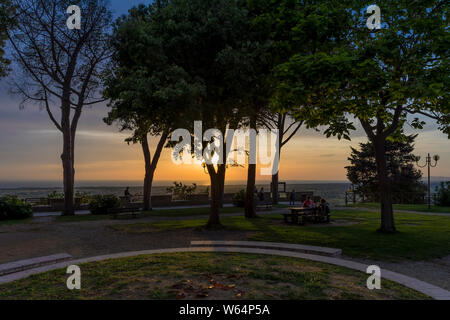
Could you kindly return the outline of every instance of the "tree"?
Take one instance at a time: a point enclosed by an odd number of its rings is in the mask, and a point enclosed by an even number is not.
[[[13,4],[17,7],[17,27],[8,33],[8,38],[13,48],[15,61],[23,72],[23,76],[20,81],[16,80],[13,91],[23,97],[22,104],[29,102],[37,103],[46,110],[51,121],[62,134],[63,140],[63,149],[61,157],[63,168],[64,192],[65,201],[63,215],[74,215],[75,144],[76,132],[82,112],[85,107],[93,105],[104,100],[100,94],[100,74],[105,68],[110,56],[109,45],[109,37],[111,14],[107,6],[107,1],[80,0],[75,3],[81,8],[82,18],[81,29],[70,30],[66,24],[69,15],[66,14],[67,8],[74,2],[55,0],[14,0]],[[56,120],[59,115],[61,120]]]
[[[437,206],[450,206],[450,181],[446,181],[448,182],[441,182],[439,186],[436,186],[435,191],[435,202]]]
[[[294,0],[272,1],[262,1],[250,0],[250,6],[253,10],[253,27],[258,29],[266,37],[266,41],[270,46],[265,54],[270,57],[270,71],[277,70],[277,66],[289,60],[293,54],[308,54],[321,46],[330,45],[330,41],[324,41],[334,37],[339,31],[339,24],[334,25],[334,31],[330,32],[330,26],[343,18],[341,13],[332,19],[327,15],[323,16],[321,1],[303,2]],[[288,96],[281,99],[275,99],[272,104],[268,103],[268,108],[259,108],[257,124],[268,129],[275,129],[279,131],[278,153],[277,157],[281,160],[281,150],[298,132],[305,122],[298,114],[298,110],[303,107],[295,103],[291,105],[291,101]],[[264,94],[277,96],[278,89],[284,85],[282,78],[271,72],[265,78]],[[278,203],[279,189],[279,171],[272,175],[271,191],[273,203]],[[294,108],[296,112],[296,118],[292,112]]]
[[[287,113],[275,112],[269,108],[269,104],[270,98],[267,97],[267,93],[271,91],[265,87],[265,93],[261,92],[259,96],[262,101],[262,97],[266,96],[267,100],[258,105],[254,109],[250,108],[252,114],[249,118],[250,127],[258,130],[258,128],[264,128],[270,130],[278,130],[279,136],[278,146],[276,158],[281,160],[281,153],[282,147],[286,145],[298,132],[304,122],[295,120]],[[246,193],[245,217],[252,218],[256,217],[254,193],[256,181],[256,164],[249,164],[248,169],[248,175]],[[272,176],[271,190],[272,196],[272,201],[275,205],[278,203],[279,187],[279,169]],[[261,77],[270,77],[262,72]],[[279,166],[279,162],[275,165]]]
[[[246,83],[242,87],[241,99],[245,102],[241,105],[245,117],[244,122],[245,126],[258,132],[260,129],[279,130],[280,134],[280,139],[275,157],[279,160],[279,153],[283,142],[287,143],[291,137],[283,141],[287,132],[291,129],[289,127],[286,132],[284,126],[286,118],[284,115],[272,111],[270,107],[270,100],[277,79],[273,77],[272,72],[274,67],[280,59],[280,52],[272,46],[271,32],[273,32],[271,23],[267,23],[266,13],[272,13],[273,3],[266,1],[246,1],[246,6],[248,10],[249,30],[242,36],[246,38],[245,42],[254,44],[252,50],[254,54],[251,58],[247,57],[247,61],[251,62],[251,70],[248,74]],[[247,185],[245,195],[245,218],[257,218],[255,200],[256,179],[256,164],[249,161],[247,179]],[[278,197],[278,181],[276,181],[276,188],[275,197],[273,197],[274,202],[277,203]],[[278,179],[278,171],[273,175],[272,179]],[[256,145],[254,149],[249,151],[256,154]],[[281,115],[281,121],[277,121],[279,115]],[[278,169],[278,161],[276,165]]]
[[[194,80],[181,68],[170,63],[162,45],[162,40],[156,29],[159,14],[163,6],[160,2],[146,7],[142,5],[131,10],[128,15],[121,18],[117,21],[112,40],[114,50],[113,59],[113,66],[105,77],[105,87],[104,96],[112,100],[109,105],[112,109],[105,120],[106,124],[119,123],[121,131],[126,130],[133,130],[132,136],[125,141],[129,143],[140,143],[142,148],[145,162],[144,194],[144,210],[152,210],[151,191],[155,172],[162,151],[171,132],[181,125],[184,114],[189,114],[189,107],[202,91],[202,85]],[[160,136],[152,159],[149,143],[148,136]]]
[[[393,198],[396,203],[417,203],[423,200],[426,188],[421,180],[422,174],[420,170],[416,169],[415,165],[419,158],[412,153],[414,150],[414,141],[418,135],[405,136],[403,140],[396,141],[386,140],[387,177],[392,185],[392,190]],[[351,155],[348,159],[352,165],[346,167],[348,179],[355,185],[355,189],[358,193],[363,194],[366,200],[375,201],[379,201],[380,198],[378,193],[379,187],[378,175],[376,167],[375,150],[373,143],[369,142],[360,144],[360,150],[353,148]]]
[[[221,141],[222,150],[227,150],[227,143],[223,136],[228,128],[237,129],[241,124],[244,115],[242,105],[246,102],[243,96],[253,76],[253,59],[258,55],[254,50],[255,44],[245,38],[249,31],[249,24],[248,11],[245,6],[245,2],[238,0],[173,0],[161,12],[156,23],[158,27],[156,31],[160,36],[164,45],[164,50],[169,62],[181,68],[193,79],[198,79],[204,85],[204,93],[195,105],[196,111],[185,117],[187,121],[185,128],[189,128],[192,133],[193,120],[202,120],[203,128],[211,128],[218,129],[222,134],[214,133],[204,141],[196,142],[204,152],[212,145]],[[212,228],[221,228],[219,212],[222,203],[227,165],[233,165],[228,161],[226,152],[216,153],[222,161],[215,163],[210,161],[205,163],[205,168],[210,177],[211,187],[211,212],[207,227]]]
[[[418,115],[435,119],[444,133],[450,133],[448,96],[449,92],[449,38],[447,30],[447,7],[445,1],[409,2],[399,1],[381,1],[377,3],[382,13],[381,29],[369,30],[366,26],[368,16],[363,5],[356,1],[343,2],[332,6],[322,5],[323,19],[333,18],[345,13],[338,25],[338,30],[320,26],[319,30],[325,30],[324,34],[328,40],[308,52],[294,53],[289,60],[278,67],[277,72],[283,82],[279,88],[278,97],[285,95],[296,105],[307,105],[301,112],[295,110],[296,116],[307,121],[310,126],[325,124],[329,125],[325,133],[328,137],[336,134],[340,138],[350,139],[350,131],[356,128],[348,118],[349,114],[358,120],[375,148],[375,152],[381,207],[381,224],[379,232],[396,232],[392,206],[392,188],[387,176],[386,153],[386,140],[401,137],[403,125],[409,120],[413,127],[421,129],[424,123]],[[297,31],[302,29],[304,22],[300,22]],[[408,118],[411,114],[415,119]],[[329,37],[336,32],[335,36]]]
[[[281,160],[281,151],[284,146],[296,135],[302,126],[304,121],[299,119],[295,120],[289,113],[275,112],[270,112],[260,120],[263,124],[265,126],[270,129],[274,129],[278,130],[279,134],[279,143],[278,156]],[[271,190],[272,196],[272,200],[274,204],[278,204],[279,194],[279,170],[276,173],[272,175]]]
[[[2,0],[0,3],[0,76],[5,76],[8,70],[8,66],[10,63],[10,61],[4,57],[5,52],[4,49],[6,38],[7,40],[8,30],[14,25],[14,9],[10,0]]]

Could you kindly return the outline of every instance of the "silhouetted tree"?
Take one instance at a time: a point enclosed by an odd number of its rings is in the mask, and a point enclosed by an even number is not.
[[[68,215],[74,215],[75,144],[76,132],[82,112],[86,106],[91,106],[104,100],[100,93],[100,75],[105,68],[110,57],[109,44],[109,36],[111,20],[111,14],[107,6],[108,2],[101,0],[80,0],[75,2],[66,0],[14,0],[13,4],[17,7],[17,26],[7,34],[14,52],[14,59],[22,71],[22,78],[16,77],[15,84],[13,91],[23,97],[22,104],[29,102],[37,103],[46,110],[53,124],[62,133],[63,141],[62,161],[63,169],[65,203],[63,214]],[[81,29],[70,30],[66,23],[69,17],[66,11],[71,4],[77,4],[81,9]]]
[[[386,140],[401,136],[403,126],[410,115],[417,118],[409,119],[411,125],[420,130],[424,125],[419,116],[434,118],[442,131],[450,135],[449,79],[448,10],[447,1],[441,0],[422,2],[397,1],[377,1],[381,11],[381,29],[369,30],[366,25],[369,16],[366,12],[367,6],[359,1],[324,2],[295,11],[304,16],[293,30],[304,45],[300,51],[292,53],[291,58],[276,69],[281,81],[277,96],[278,100],[291,102],[293,112],[298,119],[304,119],[308,126],[327,125],[326,135],[350,139],[350,131],[355,129],[348,116],[356,118],[375,147],[381,209],[381,223],[379,231],[388,233],[396,231],[393,214],[391,185],[387,177],[386,152]],[[307,106],[300,111],[294,106]]]
[[[295,120],[289,113],[277,112],[269,111],[265,116],[261,117],[260,122],[266,127],[270,129],[274,129],[278,130],[279,134],[279,142],[278,157],[281,161],[281,153],[282,149],[298,132],[303,125],[304,121],[300,120]],[[274,204],[278,204],[279,198],[279,170],[274,174],[272,175],[271,190],[272,196],[272,200]]]
[[[225,135],[227,128],[239,128],[242,124],[242,119],[246,115],[242,106],[248,102],[244,93],[255,74],[253,70],[254,62],[258,57],[257,43],[248,40],[250,21],[245,1],[236,0],[173,0],[163,9],[158,23],[159,27],[158,32],[163,40],[165,51],[171,63],[180,67],[194,79],[201,81],[204,86],[204,95],[195,103],[196,111],[186,118],[189,122],[195,119],[202,120],[204,129],[214,128],[219,130]],[[222,203],[226,170],[231,163],[227,162],[227,155],[224,151],[222,164],[206,163],[205,170],[209,173],[211,184],[211,212],[207,227],[212,228],[221,228],[219,212]],[[204,150],[212,143],[216,143],[219,138],[216,134],[207,141],[203,141],[201,146]],[[186,123],[186,128],[192,128],[193,123]],[[226,138],[222,146],[227,150]]]
[[[162,40],[158,31],[156,32],[159,10],[165,6],[160,2],[147,7],[142,5],[131,10],[128,15],[121,18],[117,21],[112,42],[114,50],[113,61],[113,67],[106,73],[104,96],[112,100],[109,105],[112,109],[105,120],[107,124],[118,123],[121,130],[130,130],[134,133],[125,141],[141,144],[145,162],[144,194],[144,210],[152,210],[151,197],[151,192],[155,171],[162,151],[171,132],[184,122],[184,114],[189,114],[190,106],[202,90],[202,85],[191,79],[183,69],[171,63],[165,53]],[[159,136],[154,153],[152,158],[148,136]]]

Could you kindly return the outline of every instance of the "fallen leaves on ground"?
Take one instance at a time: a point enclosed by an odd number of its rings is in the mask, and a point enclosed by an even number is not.
[[[195,283],[191,280],[186,280],[173,284],[170,288],[170,292],[176,293],[176,299],[182,299],[186,298],[189,292],[193,292],[197,298],[207,298],[212,290],[229,290],[236,289],[236,284],[225,284],[215,280],[215,279],[210,273],[206,276],[209,280],[206,286],[199,283]],[[243,292],[237,289],[236,293],[236,297],[240,298],[243,296]],[[233,278],[237,279],[238,277],[231,275],[225,277],[229,279]]]

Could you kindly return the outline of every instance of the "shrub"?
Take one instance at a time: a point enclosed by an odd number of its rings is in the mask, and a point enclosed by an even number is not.
[[[16,196],[8,196],[0,198],[0,220],[15,220],[26,219],[32,217],[33,213],[31,205],[23,201]]]
[[[435,188],[435,204],[438,206],[450,206],[450,181],[446,181],[448,182],[441,182],[439,186]]]
[[[173,182],[174,186],[169,187],[165,190],[173,195],[174,199],[179,200],[186,200],[188,196],[189,195],[193,194],[196,190],[197,188],[197,184],[193,183],[192,186],[188,186],[183,184],[182,182],[178,183],[177,182]]]
[[[91,195],[91,194],[87,192],[77,191],[76,190],[75,197],[81,199],[81,204],[89,204],[90,201],[92,196]]]
[[[245,190],[241,190],[233,195],[233,200],[232,198],[233,204],[234,206],[243,208],[244,206],[245,208],[246,194]]]
[[[89,203],[89,209],[93,215],[104,215],[108,214],[108,209],[116,208],[120,207],[121,202],[119,198],[117,196],[113,195],[96,195],[91,197],[91,199]]]
[[[62,193],[60,193],[56,191],[53,191],[49,194],[48,194],[47,198],[50,199],[64,199],[64,194]]]

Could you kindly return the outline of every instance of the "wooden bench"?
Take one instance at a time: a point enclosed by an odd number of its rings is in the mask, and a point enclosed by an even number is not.
[[[26,198],[25,201],[27,203],[34,207],[37,206],[45,206],[49,205],[49,200],[47,198],[43,197],[44,198]]]
[[[141,211],[139,208],[127,207],[125,208],[118,208],[108,209],[108,213],[112,215],[113,219],[135,219],[141,216]]]
[[[261,204],[257,204],[256,209],[257,211],[272,210],[272,206],[273,207],[271,203],[263,203]]]

